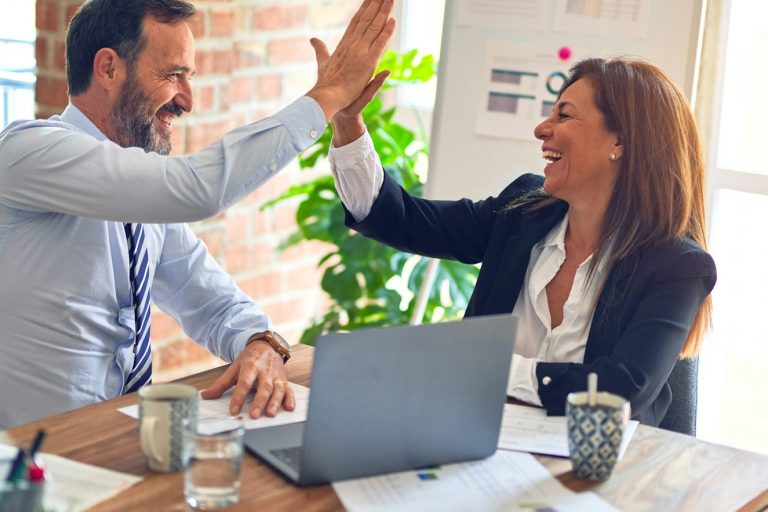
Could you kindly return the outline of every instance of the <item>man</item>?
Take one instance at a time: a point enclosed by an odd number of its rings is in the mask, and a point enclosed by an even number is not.
[[[194,72],[194,41],[187,23],[195,14],[194,6],[182,0],[89,0],[74,16],[67,37],[67,69],[70,103],[62,114],[45,121],[17,122],[0,134],[0,348],[0,429],[134,391],[151,381],[149,298],[179,322],[189,336],[232,365],[203,395],[213,399],[235,385],[230,404],[232,414],[238,414],[249,392],[256,389],[250,416],[276,415],[281,406],[293,410],[294,400],[283,366],[290,354],[287,344],[271,331],[270,319],[235,285],[184,223],[211,216],[246,196],[320,136],[327,120],[354,101],[368,101],[386,75],[371,76],[394,27],[392,0],[364,0],[332,56],[320,40],[312,39],[318,61],[318,81],[307,94],[271,118],[232,131],[212,145],[186,157],[168,157],[174,120],[194,107],[190,80]]]

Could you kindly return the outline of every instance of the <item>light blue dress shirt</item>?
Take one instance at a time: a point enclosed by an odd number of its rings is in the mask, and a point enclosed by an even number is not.
[[[250,335],[271,327],[269,318],[224,272],[184,222],[206,218],[230,206],[261,185],[321,135],[326,123],[321,109],[313,99],[304,96],[274,116],[227,133],[222,140],[188,156],[165,156],[133,148],[122,148],[107,139],[83,113],[70,104],[62,115],[43,120],[14,123],[0,134],[0,429],[121,395],[133,362],[134,321],[127,244],[122,222],[144,222],[153,302],[180,323],[186,334],[217,356],[231,362],[240,353]]]

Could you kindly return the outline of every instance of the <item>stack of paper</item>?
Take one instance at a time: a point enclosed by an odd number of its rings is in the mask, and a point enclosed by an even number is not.
[[[113,496],[140,481],[139,477],[73,461],[56,455],[44,453],[38,453],[36,457],[40,459],[46,471],[46,478],[43,507],[46,512],[75,512],[85,510]],[[18,449],[14,447],[0,444],[0,460],[12,460]],[[0,473],[5,474],[4,470],[0,468]]]
[[[306,421],[309,398],[309,388],[291,382],[291,387],[294,391],[296,402],[294,411],[282,411],[275,417],[262,416],[258,419],[249,418],[248,411],[254,394],[249,395],[240,415],[232,417],[229,412],[229,405],[233,389],[231,389],[219,398],[210,400],[199,399],[198,418],[205,421],[204,428],[199,429],[204,433],[213,433],[231,428],[232,419],[238,419],[245,429],[263,428],[285,424]],[[121,412],[134,418],[138,418],[138,404],[117,409]]]
[[[333,487],[348,512],[416,512],[439,511],[443,512],[468,511],[530,512],[534,510],[543,510],[551,512],[617,512],[616,508],[590,492],[574,493],[563,486],[530,454],[502,451],[498,451],[494,456],[484,460],[333,483]]]
[[[518,405],[506,404],[505,407],[499,443],[499,449],[511,450],[564,457],[569,457],[568,446],[566,416],[547,416],[544,409]],[[631,420],[625,430],[618,458],[622,457],[638,425],[637,421]]]

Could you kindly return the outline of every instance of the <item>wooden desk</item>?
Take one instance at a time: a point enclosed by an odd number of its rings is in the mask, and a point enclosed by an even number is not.
[[[701,441],[691,437],[640,425],[624,457],[608,481],[596,484],[573,477],[568,459],[540,456],[536,457],[568,487],[577,491],[590,489],[624,511],[660,511],[683,510],[699,511],[764,510],[768,505],[768,457]],[[140,483],[91,510],[98,511],[184,511],[182,474],[160,474],[147,471],[140,448],[136,420],[118,412],[117,408],[136,403],[136,393],[13,428],[6,433],[17,443],[29,444],[38,428],[44,427],[48,434],[42,451],[60,455],[74,460],[145,477]],[[253,457],[246,455],[244,459],[240,503],[230,511],[338,511],[344,508],[329,485],[303,489],[292,486]],[[298,346],[287,368],[291,381],[309,385],[313,348]],[[201,388],[211,382],[223,369],[219,368],[180,380]]]

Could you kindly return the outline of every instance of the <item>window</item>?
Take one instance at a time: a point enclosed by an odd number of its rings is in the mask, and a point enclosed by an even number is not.
[[[34,116],[34,108],[35,60],[34,56],[36,31],[35,24],[35,0],[23,0],[14,5],[13,9],[6,10],[0,18],[0,84],[0,119],[2,123],[0,129],[6,127],[12,120],[24,118],[31,120]]]
[[[714,311],[713,328],[702,349],[700,373],[698,436],[704,439],[768,454],[768,396],[764,382],[765,368],[768,364],[768,324],[765,320],[768,309],[768,237],[768,163],[764,159],[768,130],[765,123],[768,107],[762,96],[768,81],[768,68],[764,64],[764,56],[768,54],[768,4],[763,0],[723,0],[721,45],[712,117],[713,125],[709,157],[710,189],[710,250],[718,267],[718,281],[713,293]]]
[[[432,55],[438,62],[440,55],[443,19],[446,0],[405,0],[402,5],[399,47],[397,51],[408,51],[417,48],[419,56]],[[429,141],[431,134],[431,122],[436,97],[437,77],[426,83],[414,84],[398,88],[396,100],[399,107],[397,117],[398,121],[408,128],[425,137],[425,142]],[[425,157],[417,163],[416,170],[424,178],[426,178],[428,163]]]
[[[439,60],[442,34],[443,16],[445,8],[445,0],[406,0],[403,6],[403,22],[401,42],[401,50],[419,49],[419,55],[433,55],[436,61]],[[427,83],[407,87],[400,91],[398,101],[402,105],[430,113],[434,107],[436,90],[436,79]]]

